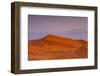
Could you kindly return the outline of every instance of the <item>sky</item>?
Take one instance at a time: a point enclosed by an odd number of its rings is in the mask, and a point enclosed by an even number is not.
[[[38,15],[28,15],[28,39],[31,40],[35,40],[40,39],[49,34],[60,36],[67,38],[77,39],[86,40],[87,42],[88,37],[87,39],[88,33],[88,18],[86,17],[79,17],[63,16],[54,16]]]

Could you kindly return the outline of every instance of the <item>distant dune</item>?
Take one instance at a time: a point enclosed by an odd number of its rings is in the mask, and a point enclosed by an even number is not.
[[[61,37],[53,35],[48,35],[44,37],[44,38],[36,40],[29,40],[28,45],[28,60],[47,60],[62,59],[72,59],[83,58],[87,58],[88,56],[88,42],[83,40],[76,40],[68,38]]]

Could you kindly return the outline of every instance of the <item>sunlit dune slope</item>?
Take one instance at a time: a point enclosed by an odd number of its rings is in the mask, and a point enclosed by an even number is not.
[[[43,38],[38,40],[29,40],[28,45],[28,59],[31,60],[46,60],[61,59],[70,59],[83,58],[87,58],[88,56],[88,45],[87,41],[81,40],[76,40],[68,38],[61,37],[53,35],[48,35]]]

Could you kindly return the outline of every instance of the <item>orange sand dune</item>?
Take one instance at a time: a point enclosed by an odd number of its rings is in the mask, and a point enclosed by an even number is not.
[[[37,40],[29,40],[28,47],[28,59],[31,60],[45,60],[60,59],[70,59],[83,58],[87,58],[88,56],[88,45],[87,41],[81,40],[75,40],[67,38],[65,38],[53,35],[49,35],[41,39]]]

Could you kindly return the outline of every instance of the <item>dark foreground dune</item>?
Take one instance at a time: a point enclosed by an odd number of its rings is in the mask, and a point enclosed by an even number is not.
[[[28,60],[47,60],[62,59],[72,59],[83,58],[87,58],[88,56],[88,45],[87,41],[81,40],[75,40],[67,38],[65,38],[57,36],[51,35],[49,35],[41,39],[37,40],[29,40],[28,45]]]

